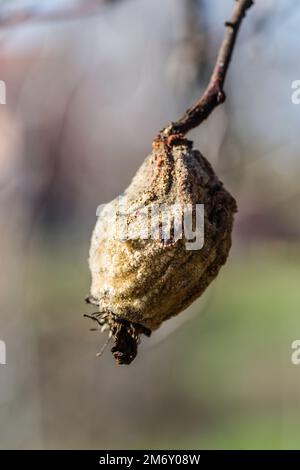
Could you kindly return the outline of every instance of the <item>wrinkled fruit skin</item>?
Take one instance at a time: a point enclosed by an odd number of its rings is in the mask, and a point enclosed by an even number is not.
[[[230,249],[233,218],[236,211],[236,202],[219,180],[208,161],[197,150],[193,150],[191,142],[183,138],[178,138],[169,143],[162,140],[155,141],[152,152],[143,163],[124,194],[127,198],[128,209],[131,215],[131,224],[140,223],[135,217],[139,207],[145,207],[155,204],[204,204],[204,244],[201,250],[187,251],[184,238],[168,244],[152,239],[121,240],[103,236],[103,224],[111,225],[110,214],[118,200],[113,201],[104,208],[104,217],[99,217],[92,236],[89,261],[92,280],[91,287],[91,298],[99,307],[99,312],[110,312],[116,320],[124,320],[143,327],[150,332],[158,328],[164,321],[186,309],[201,294],[217,275],[221,266],[225,263]]]

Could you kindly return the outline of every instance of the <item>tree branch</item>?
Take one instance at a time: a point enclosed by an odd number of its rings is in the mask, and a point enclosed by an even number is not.
[[[225,101],[226,96],[223,88],[234,48],[239,29],[248,9],[253,5],[253,0],[236,0],[236,4],[232,16],[231,20],[225,23],[226,29],[225,35],[219,51],[214,69],[207,88],[201,98],[193,107],[189,108],[181,118],[177,121],[172,123],[161,132],[160,137],[166,137],[176,135],[185,135],[192,129],[201,124],[212,112],[217,106]]]

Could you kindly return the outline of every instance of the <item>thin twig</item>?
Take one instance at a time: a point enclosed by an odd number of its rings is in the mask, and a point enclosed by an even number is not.
[[[201,98],[193,107],[189,108],[181,118],[177,121],[172,123],[161,132],[161,136],[167,137],[173,135],[185,135],[192,129],[201,124],[211,113],[217,106],[225,101],[226,96],[223,88],[234,48],[239,29],[248,9],[253,5],[253,0],[236,0],[236,4],[232,16],[231,20],[225,23],[226,29],[225,35],[219,51],[214,69],[207,88]]]

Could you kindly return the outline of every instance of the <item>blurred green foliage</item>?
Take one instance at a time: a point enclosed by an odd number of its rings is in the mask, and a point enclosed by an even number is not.
[[[31,258],[28,306],[32,319],[43,333],[43,341],[50,341],[53,365],[49,365],[49,350],[41,348],[39,360],[48,379],[42,386],[48,398],[42,405],[42,414],[52,415],[55,402],[61,401],[61,415],[49,426],[46,418],[45,425],[48,445],[75,446],[117,448],[203,448],[214,449],[300,448],[300,438],[297,429],[300,407],[300,366],[291,365],[291,342],[300,337],[299,307],[300,303],[299,274],[299,247],[282,243],[256,243],[246,247],[235,247],[227,263],[217,279],[205,294],[206,306],[197,301],[184,315],[192,319],[156,345],[143,341],[140,354],[131,367],[116,367],[108,351],[103,359],[95,360],[94,353],[104,340],[99,334],[87,331],[90,325],[82,320],[81,315],[85,310],[83,298],[88,288],[88,271],[84,246],[81,250],[65,243],[40,247]],[[88,402],[79,412],[77,402],[66,394],[72,390],[81,397],[86,397]],[[74,424],[74,420],[84,423],[81,432]],[[68,441],[62,440],[63,430],[67,431]]]

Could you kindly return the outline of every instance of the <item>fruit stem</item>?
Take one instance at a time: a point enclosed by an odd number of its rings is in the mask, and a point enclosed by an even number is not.
[[[234,8],[231,20],[225,22],[226,31],[223,39],[209,83],[201,98],[197,101],[195,105],[188,109],[178,121],[173,122],[160,132],[160,138],[165,138],[174,135],[186,135],[192,129],[200,125],[212,112],[216,107],[225,101],[226,96],[223,88],[231,60],[239,29],[248,9],[254,4],[253,0],[236,0],[236,4]]]

